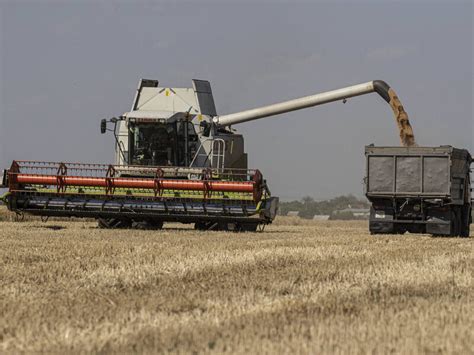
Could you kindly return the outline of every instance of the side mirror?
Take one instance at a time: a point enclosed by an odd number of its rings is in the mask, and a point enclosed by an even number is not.
[[[107,123],[106,119],[102,119],[100,124],[100,128],[101,134],[104,134],[106,131],[107,125]]]
[[[205,121],[202,121],[200,124],[203,133],[201,134],[205,137],[209,137],[211,130],[211,124]]]

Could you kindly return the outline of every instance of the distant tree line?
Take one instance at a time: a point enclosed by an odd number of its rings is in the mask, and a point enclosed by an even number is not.
[[[355,209],[368,209],[370,205],[367,200],[361,200],[352,195],[344,195],[329,200],[321,201],[315,201],[312,197],[306,196],[301,201],[280,202],[280,215],[286,215],[291,211],[298,211],[301,218],[312,219],[316,215],[328,215],[332,216],[335,212],[350,208]],[[343,219],[343,213],[339,213],[339,219]]]

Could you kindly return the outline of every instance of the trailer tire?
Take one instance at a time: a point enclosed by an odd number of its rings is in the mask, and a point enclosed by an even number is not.
[[[451,224],[450,228],[450,232],[449,236],[458,236],[459,234],[459,221],[460,217],[458,215],[457,210],[454,206],[451,210],[450,222]]]
[[[451,231],[449,235],[450,236],[464,237],[465,232],[465,222],[464,224],[465,216],[465,208],[466,207],[462,206],[461,207],[457,206],[458,207],[453,207],[451,210]]]
[[[462,207],[461,220],[461,231],[460,236],[463,237],[468,238],[470,235],[471,212],[471,208],[469,204],[467,204]]]
[[[369,231],[371,235],[382,235],[393,234],[397,234],[395,231],[395,224],[392,222],[376,222],[370,221],[369,224]]]

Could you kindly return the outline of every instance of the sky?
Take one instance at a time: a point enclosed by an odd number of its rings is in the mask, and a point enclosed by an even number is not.
[[[410,118],[418,144],[425,146],[451,145],[474,151],[473,98],[473,2],[445,1],[317,1],[313,2],[227,1],[159,2],[117,1],[0,1],[0,168],[8,168],[13,159],[110,163],[114,157],[113,135],[100,135],[99,119],[113,117],[129,110],[140,78],[158,79],[163,87],[191,87],[191,79],[205,79],[211,82],[218,114],[225,114],[377,79],[385,80],[398,94]],[[250,167],[261,169],[273,194],[286,199],[297,199],[306,196],[323,199],[349,193],[362,197],[365,169],[364,146],[371,143],[387,146],[399,145],[397,128],[389,106],[376,93],[347,100],[346,104],[339,102],[233,126],[244,134]]]

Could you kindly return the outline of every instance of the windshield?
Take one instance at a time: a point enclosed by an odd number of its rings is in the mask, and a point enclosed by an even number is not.
[[[129,125],[130,133],[130,145],[129,149],[130,155],[130,161],[132,165],[172,166],[185,166],[189,164],[191,155],[195,152],[195,145],[198,139],[193,126],[190,122],[180,121],[170,123],[159,123],[155,122],[149,123],[138,123]],[[184,130],[187,126],[187,132]]]

